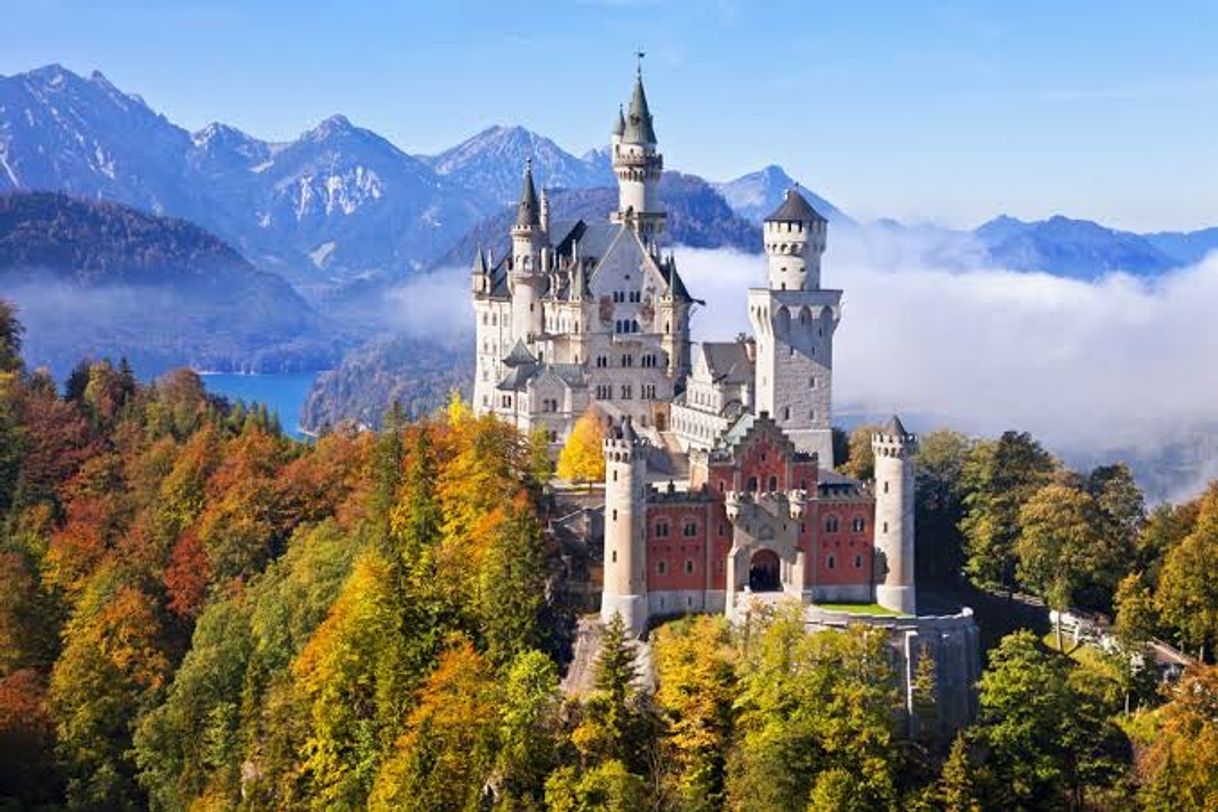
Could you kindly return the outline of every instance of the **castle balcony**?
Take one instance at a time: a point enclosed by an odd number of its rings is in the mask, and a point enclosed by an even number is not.
[[[742,505],[751,501],[751,497],[747,492],[733,491],[727,491],[725,494],[725,509],[727,517],[730,521],[734,521],[738,518]]]
[[[803,490],[796,489],[788,492],[787,497],[789,508],[789,515],[791,519],[801,519],[804,515],[806,507],[807,495]]]

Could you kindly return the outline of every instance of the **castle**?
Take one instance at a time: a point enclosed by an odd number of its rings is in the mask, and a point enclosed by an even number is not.
[[[477,345],[475,411],[494,414],[527,432],[543,426],[552,444],[562,443],[585,410],[592,409],[606,425],[602,620],[619,614],[637,635],[656,617],[714,611],[738,619],[761,602],[789,596],[805,603],[809,625],[828,628],[860,621],[886,629],[907,677],[924,651],[934,656],[947,680],[940,692],[957,721],[971,714],[968,688],[977,677],[977,629],[968,610],[944,616],[919,615],[914,572],[914,454],[918,441],[895,416],[873,438],[875,481],[856,481],[833,470],[832,416],[833,337],[841,318],[841,291],[820,286],[828,223],[795,188],[763,223],[765,285],[747,290],[747,309],[754,337],[692,345],[688,326],[693,300],[671,256],[659,250],[667,219],[657,193],[663,163],[640,72],[628,108],[619,114],[611,135],[611,155],[619,186],[619,208],[603,223],[551,221],[545,192],[539,196],[527,165],[509,254],[496,262],[479,249],[472,273]],[[845,605],[875,602],[887,612],[853,615]]]

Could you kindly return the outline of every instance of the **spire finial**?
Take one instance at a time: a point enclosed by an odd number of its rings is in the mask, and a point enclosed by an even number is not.
[[[635,54],[637,59],[636,68],[636,75],[641,81],[642,69],[642,61],[645,56],[645,52],[640,48]]]

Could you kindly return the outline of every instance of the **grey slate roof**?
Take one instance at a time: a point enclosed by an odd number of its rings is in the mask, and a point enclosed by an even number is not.
[[[521,226],[538,225],[540,221],[537,195],[533,180],[530,159],[526,164],[520,201],[518,205],[518,211],[516,225]]]
[[[701,346],[702,352],[713,380],[719,382],[730,384],[745,384],[752,380],[754,375],[754,363],[749,357],[747,347],[740,341],[728,342],[703,342]]]
[[[573,388],[581,388],[587,386],[587,375],[582,365],[578,364],[551,364],[549,368],[552,372],[566,383]]]
[[[543,369],[540,364],[534,362],[516,366],[512,368],[498,385],[497,388],[502,391],[521,391],[525,389],[528,381]]]
[[[775,211],[765,218],[765,222],[802,222],[806,223],[819,222],[827,222],[825,217],[821,216],[796,189],[786,189],[783,201]]]
[[[503,359],[503,363],[508,366],[514,367],[537,363],[537,359],[529,352],[522,339],[519,338],[507,356]]]
[[[905,428],[897,415],[893,415],[889,421],[885,425],[882,431],[886,434],[902,437],[910,434]]]
[[[626,118],[626,124],[622,139],[624,143],[641,144],[656,144],[657,140],[653,125],[652,117],[649,110],[640,73],[636,80],[630,105]]]
[[[623,111],[621,106],[619,106],[618,115],[611,134],[619,136],[623,135],[625,128],[625,120]]]

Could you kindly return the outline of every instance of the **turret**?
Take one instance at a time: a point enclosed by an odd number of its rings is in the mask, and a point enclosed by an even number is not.
[[[545,275],[541,263],[541,250],[544,244],[544,233],[541,226],[541,208],[533,181],[530,158],[526,163],[516,221],[511,230],[512,254],[509,287],[512,299],[512,327],[514,336],[530,342],[542,332],[543,318],[541,296],[545,283]]]
[[[648,614],[646,587],[646,475],[645,442],[635,434],[630,417],[625,417],[620,425],[609,430],[603,446],[606,463],[604,538],[604,567],[601,618],[608,623],[615,613],[621,615],[626,625],[634,634],[639,635],[646,629]]]
[[[490,293],[490,275],[486,256],[480,244],[477,249],[471,272],[471,290],[476,298],[482,298]]]
[[[675,259],[671,254],[660,262],[660,268],[665,277],[666,285],[659,298],[657,312],[662,348],[667,359],[666,374],[677,380],[683,380],[690,372],[689,318],[692,300],[675,268]]]
[[[906,431],[899,418],[894,416],[881,431],[873,435],[872,444],[875,460],[875,520],[873,524],[875,555],[875,601],[893,611],[909,614],[916,614],[914,496],[914,453],[917,447],[917,437]]]
[[[769,286],[775,290],[819,290],[821,258],[826,247],[827,220],[812,208],[805,198],[796,190],[788,189],[780,206],[764,220],[763,239],[769,267]]]
[[[656,136],[643,85],[640,66],[629,107],[624,116],[619,113],[619,123],[615,126],[611,141],[613,167],[619,183],[619,206],[612,219],[629,225],[643,235],[656,236],[663,232],[667,219],[658,198],[658,187],[663,169],[662,155],[658,152]]]

